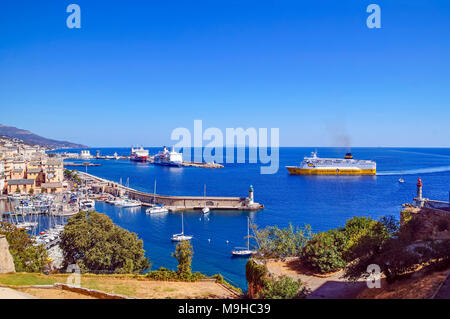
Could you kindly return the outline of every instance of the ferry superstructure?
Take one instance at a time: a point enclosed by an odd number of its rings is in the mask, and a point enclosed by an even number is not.
[[[130,158],[131,161],[144,162],[146,162],[148,158],[149,154],[149,151],[144,149],[142,146],[139,148],[135,148],[131,147],[131,151]]]
[[[164,146],[162,151],[158,152],[159,153],[154,156],[154,164],[162,165],[167,166],[172,166],[181,167],[182,165],[183,158],[182,157],[182,153],[175,152],[173,146],[171,151],[170,151]]]
[[[310,157],[305,157],[299,166],[286,166],[290,174],[297,175],[376,175],[376,162],[368,160],[359,160],[353,159],[352,153],[347,153],[344,158],[320,158],[317,156],[317,152],[313,152]]]

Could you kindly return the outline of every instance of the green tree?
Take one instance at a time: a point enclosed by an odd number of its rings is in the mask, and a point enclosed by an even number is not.
[[[311,237],[311,228],[308,224],[303,227],[294,227],[291,223],[289,226],[285,228],[280,228],[277,226],[270,226],[259,230],[254,226],[255,237],[258,242],[259,246],[258,252],[265,257],[281,257],[298,256],[301,252],[304,246]]]
[[[194,253],[193,248],[189,241],[183,241],[179,243],[178,242],[175,252],[171,255],[176,258],[178,262],[177,271],[177,272],[180,276],[185,275],[190,275],[191,273],[191,269],[192,257]]]
[[[43,245],[32,245],[35,243],[24,230],[20,229],[9,223],[4,222],[0,222],[0,234],[5,235],[9,245],[9,249],[14,261],[15,268],[17,272],[43,272],[50,263],[46,249]]]
[[[301,280],[294,281],[291,277],[287,276],[282,276],[274,280],[268,280],[263,288],[259,294],[259,297],[265,299],[291,299],[304,298],[306,295],[306,290],[302,284]]]
[[[104,273],[140,273],[150,268],[149,260],[145,256],[145,251],[143,248],[143,241],[138,239],[137,235],[115,225],[109,217],[103,214],[96,212],[80,212],[70,218],[61,236],[60,246],[63,252],[64,257],[63,268],[71,264],[77,264],[83,272]]]
[[[336,271],[344,267],[346,263],[342,256],[342,250],[343,242],[339,231],[330,231],[328,232],[323,232],[315,234],[308,242],[305,246],[302,252],[302,262],[311,269],[320,273],[327,273]]]
[[[29,193],[29,194],[33,195],[31,194],[34,194],[34,189],[32,188],[30,188]]]

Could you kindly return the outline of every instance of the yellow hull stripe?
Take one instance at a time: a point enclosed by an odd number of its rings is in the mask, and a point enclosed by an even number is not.
[[[292,167],[287,167],[288,171],[289,169],[290,174],[297,175],[376,175],[376,169],[304,169]]]

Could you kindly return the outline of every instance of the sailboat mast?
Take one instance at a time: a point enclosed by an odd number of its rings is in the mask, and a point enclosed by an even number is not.
[[[181,234],[184,235],[184,228],[183,215],[183,211],[182,214],[182,230]]]
[[[205,206],[206,208],[206,184],[204,184],[204,194]]]
[[[249,250],[249,217],[247,217],[247,223],[248,221],[247,225],[248,223],[248,228],[247,231],[248,229],[247,236],[247,250]]]
[[[153,203],[155,206],[156,202],[156,180],[155,178],[154,185],[154,194]]]

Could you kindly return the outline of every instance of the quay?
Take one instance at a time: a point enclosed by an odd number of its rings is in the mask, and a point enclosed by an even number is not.
[[[94,192],[103,194],[106,193],[118,197],[122,196],[126,194],[130,199],[140,200],[144,206],[150,206],[162,204],[168,209],[173,212],[192,210],[198,210],[208,206],[212,210],[228,210],[257,211],[264,208],[264,205],[254,202],[254,191],[252,186],[250,186],[248,197],[217,197],[209,196],[205,197],[201,196],[176,196],[164,195],[141,192],[136,190],[102,178],[83,172],[77,172],[80,178],[89,185]]]
[[[81,163],[69,162],[63,162],[63,165],[66,166],[82,167],[89,166],[89,167],[94,166],[101,166],[101,164],[86,162]]]

